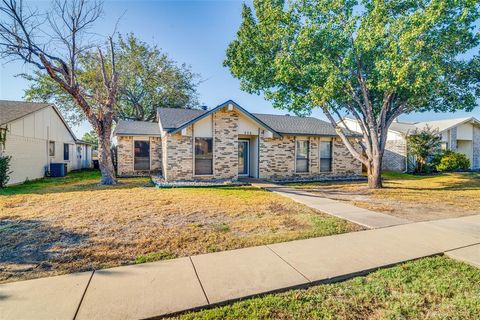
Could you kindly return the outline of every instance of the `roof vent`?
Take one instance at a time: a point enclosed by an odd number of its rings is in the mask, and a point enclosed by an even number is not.
[[[287,113],[286,115],[285,113],[285,116],[289,116],[291,115]]]
[[[203,104],[200,108],[203,110],[207,111],[208,110],[208,106],[204,105]]]

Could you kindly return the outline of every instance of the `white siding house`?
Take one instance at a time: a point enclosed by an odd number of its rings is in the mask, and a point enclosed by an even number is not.
[[[442,138],[442,148],[465,154],[470,160],[471,170],[480,170],[480,121],[473,117],[462,118],[420,122],[402,122],[396,121],[391,124],[388,133],[384,157],[382,163],[384,170],[393,171],[403,171],[407,170],[407,144],[406,137],[417,130],[423,129],[427,127],[438,130]],[[356,120],[349,118],[345,118],[344,122],[351,131],[361,132],[360,128]]]
[[[56,107],[50,104],[4,101],[0,101],[0,127],[7,130],[5,146],[0,146],[0,152],[11,157],[11,172],[9,184],[15,184],[34,179],[44,177],[51,163],[66,163],[69,171],[91,167],[91,147],[88,143],[77,140],[75,136],[64,120]]]

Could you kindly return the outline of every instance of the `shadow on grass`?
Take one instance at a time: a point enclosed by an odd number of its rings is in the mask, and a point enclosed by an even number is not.
[[[52,264],[66,259],[72,259],[66,253],[77,247],[84,245],[87,239],[86,235],[70,231],[63,228],[49,225],[42,221],[29,219],[29,220],[5,219],[0,221],[0,279],[4,280],[12,277],[16,278],[26,274],[46,272],[52,270]]]
[[[115,189],[120,189],[142,187],[152,187],[153,185],[148,177],[128,178],[119,179],[119,183],[115,185],[100,185],[100,178],[101,176],[99,170],[83,170],[81,171],[70,172],[66,177],[50,178],[45,178],[29,181],[22,184],[10,186],[6,188],[0,189],[0,196],[4,195],[4,196],[20,194],[44,194],[64,192],[89,191]]]

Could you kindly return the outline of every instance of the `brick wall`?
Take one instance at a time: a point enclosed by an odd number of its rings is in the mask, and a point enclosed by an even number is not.
[[[132,176],[147,175],[158,172],[162,170],[162,158],[161,137],[149,137],[150,147],[150,171],[134,171],[134,136],[117,136],[117,142],[118,146],[117,151],[118,160],[117,169],[117,174],[120,176]]]
[[[260,178],[273,180],[318,179],[328,176],[339,176],[358,175],[362,173],[362,167],[360,162],[353,157],[343,143],[340,138],[334,139],[332,146],[332,155],[333,159],[331,172],[320,172],[320,164],[319,153],[320,137],[309,137],[310,146],[309,161],[309,172],[303,173],[295,173],[295,142],[296,138],[292,136],[285,136],[281,138],[266,138],[262,135],[260,141]],[[360,146],[356,145],[357,150],[360,150]]]
[[[213,129],[214,133],[213,154],[214,177],[217,179],[236,179],[238,176],[238,122],[239,118],[238,111],[235,110],[229,111],[226,107],[213,114]]]
[[[183,135],[179,132],[172,135],[168,135],[165,139],[165,145],[164,150],[166,151],[164,171],[167,174],[163,176],[167,181],[180,180],[193,180],[193,152],[192,133],[192,129],[190,126],[187,130],[187,135]]]
[[[406,158],[407,154],[406,145],[406,139],[400,140],[387,140],[385,147],[384,155],[382,161],[382,169],[386,171],[394,171],[401,172],[406,170]]]

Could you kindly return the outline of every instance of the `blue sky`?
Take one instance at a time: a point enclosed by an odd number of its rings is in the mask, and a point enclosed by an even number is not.
[[[200,102],[211,107],[229,99],[233,99],[249,111],[254,112],[283,114],[287,112],[273,109],[268,101],[264,100],[262,96],[251,95],[241,91],[239,87],[239,81],[231,76],[228,69],[222,66],[226,49],[229,43],[233,39],[241,21],[241,9],[242,1],[235,0],[229,1],[129,1],[105,1],[105,15],[97,25],[95,31],[106,35],[111,33],[118,18],[122,17],[119,24],[118,31],[122,33],[132,32],[144,41],[157,44],[177,62],[190,64],[193,71],[200,74],[203,80],[199,88]],[[0,99],[21,100],[28,82],[14,76],[19,73],[26,72],[32,69],[20,62],[7,62],[3,61],[0,67]],[[460,112],[453,114],[437,114],[433,113],[415,114],[401,116],[400,120],[417,121],[458,117],[473,116],[480,118],[480,110],[478,106],[472,113]],[[80,138],[88,128],[88,124],[73,129]],[[42,8],[49,7],[49,1],[29,1]],[[322,119],[326,119],[319,110],[312,115]]]

